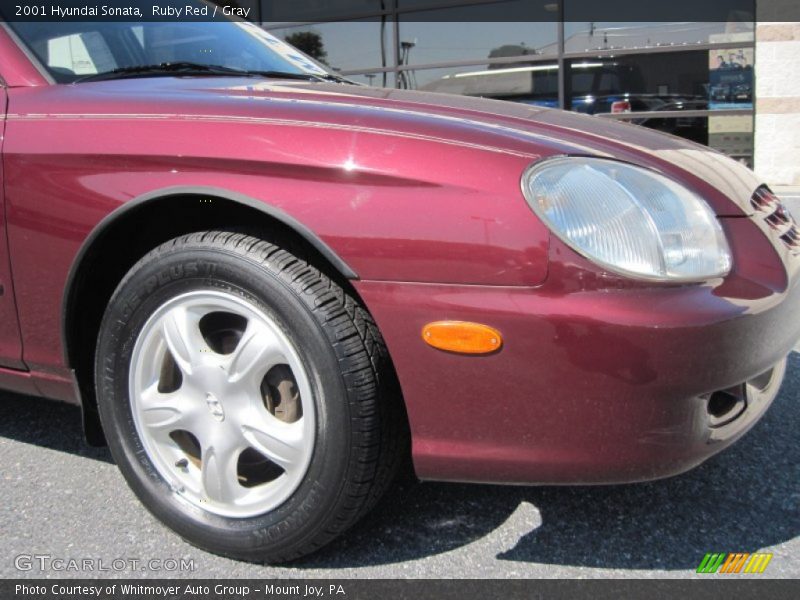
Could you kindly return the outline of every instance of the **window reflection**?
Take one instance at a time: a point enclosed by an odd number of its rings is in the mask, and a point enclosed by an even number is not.
[[[693,51],[680,53],[628,55],[615,58],[577,59],[568,62],[566,98],[567,108],[580,112],[591,114],[645,111],[704,110],[708,109],[709,72],[707,51]]]
[[[392,71],[393,72],[383,72],[362,74],[350,74],[346,76],[349,80],[366,85],[377,87],[386,87],[393,88],[397,87],[396,82],[396,73]]]
[[[417,89],[436,92],[500,99],[529,104],[553,107],[558,107],[558,66],[554,62],[531,65],[517,65],[506,67],[491,65],[487,68],[468,67],[457,69],[438,69],[418,70],[413,73],[413,81],[418,82]]]
[[[705,145],[708,145],[708,130],[709,118],[703,116],[669,117],[649,116],[631,120],[629,122],[674,135]],[[693,108],[690,104],[687,109]]]
[[[451,61],[478,60],[489,58],[502,58],[551,54],[556,52],[557,27],[555,23],[475,22],[403,22],[401,14],[400,29],[400,64],[432,64]]]
[[[588,52],[602,50],[629,49],[678,46],[726,41],[725,37],[736,36],[737,41],[753,41],[753,21],[748,22],[710,23],[693,22],[685,23],[655,22],[564,22],[565,52]]]
[[[359,20],[287,27],[269,30],[270,32],[337,71],[342,71],[393,66],[394,60],[392,56],[393,46],[389,43],[391,27],[391,23],[365,19]]]
[[[516,0],[512,2],[465,6],[457,9],[434,10],[417,13],[404,13],[399,15],[400,52],[401,64],[425,64],[476,59],[514,57],[532,55],[553,54],[557,52],[558,25],[552,18],[552,13],[542,10],[530,10],[545,4],[524,0]],[[515,18],[518,12],[539,14],[538,21],[531,18]]]

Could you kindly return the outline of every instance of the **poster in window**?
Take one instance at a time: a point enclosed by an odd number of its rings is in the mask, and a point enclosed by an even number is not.
[[[752,47],[748,48],[713,50],[709,52],[710,61],[709,68],[709,109],[713,110],[726,109],[751,109],[753,105],[753,65],[754,51]]]

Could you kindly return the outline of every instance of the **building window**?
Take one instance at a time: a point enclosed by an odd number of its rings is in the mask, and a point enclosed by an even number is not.
[[[370,85],[475,96],[566,109],[646,126],[711,146],[751,165],[753,152],[754,4],[752,0],[727,0],[714,6],[719,19],[707,22],[593,22],[580,20],[594,0],[460,0],[299,0],[290,9],[262,1],[263,26],[355,81]],[[317,23],[278,23],[298,14],[298,7]],[[671,0],[689,5],[697,0]]]
[[[307,54],[338,72],[346,72],[362,69],[394,67],[393,51],[395,47],[390,42],[391,24],[374,20],[360,20],[302,25],[270,29],[271,33],[293,45]]]

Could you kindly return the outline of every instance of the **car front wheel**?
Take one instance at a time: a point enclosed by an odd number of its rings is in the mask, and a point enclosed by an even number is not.
[[[375,502],[388,485],[404,451],[402,417],[388,354],[372,319],[356,299],[319,270],[286,249],[242,233],[202,232],[177,238],[153,250],[129,271],[111,298],[102,323],[96,357],[98,408],[111,452],[130,486],[150,511],[191,543],[219,554],[259,562],[282,562],[314,551],[348,528]]]

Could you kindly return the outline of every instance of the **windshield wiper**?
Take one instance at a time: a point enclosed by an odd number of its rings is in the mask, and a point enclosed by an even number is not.
[[[302,79],[313,81],[321,81],[348,84],[353,84],[355,83],[342,76],[329,73],[295,73],[279,71],[245,71],[246,75],[259,76],[270,78],[275,78]]]
[[[241,75],[242,71],[221,66],[187,62],[166,62],[158,64],[129,66],[117,68],[113,70],[76,78],[75,83],[139,76],[179,73],[211,75]]]
[[[264,71],[250,70],[248,71],[242,71],[242,73],[249,76],[271,78],[280,78],[301,80],[318,81],[328,80],[328,77],[334,78],[334,76],[326,74],[306,73],[300,73],[271,70]]]
[[[334,76],[279,71],[256,71],[244,70],[216,65],[187,62],[165,62],[160,64],[131,66],[118,68],[113,70],[79,77],[74,83],[156,75],[168,75],[175,74],[213,76],[234,76],[280,78],[314,81],[327,80],[329,76],[333,80],[339,80]]]
[[[325,81],[347,84],[355,85],[355,82],[346,78],[346,77],[340,75],[329,73],[325,73],[323,74],[314,74],[319,78]]]

